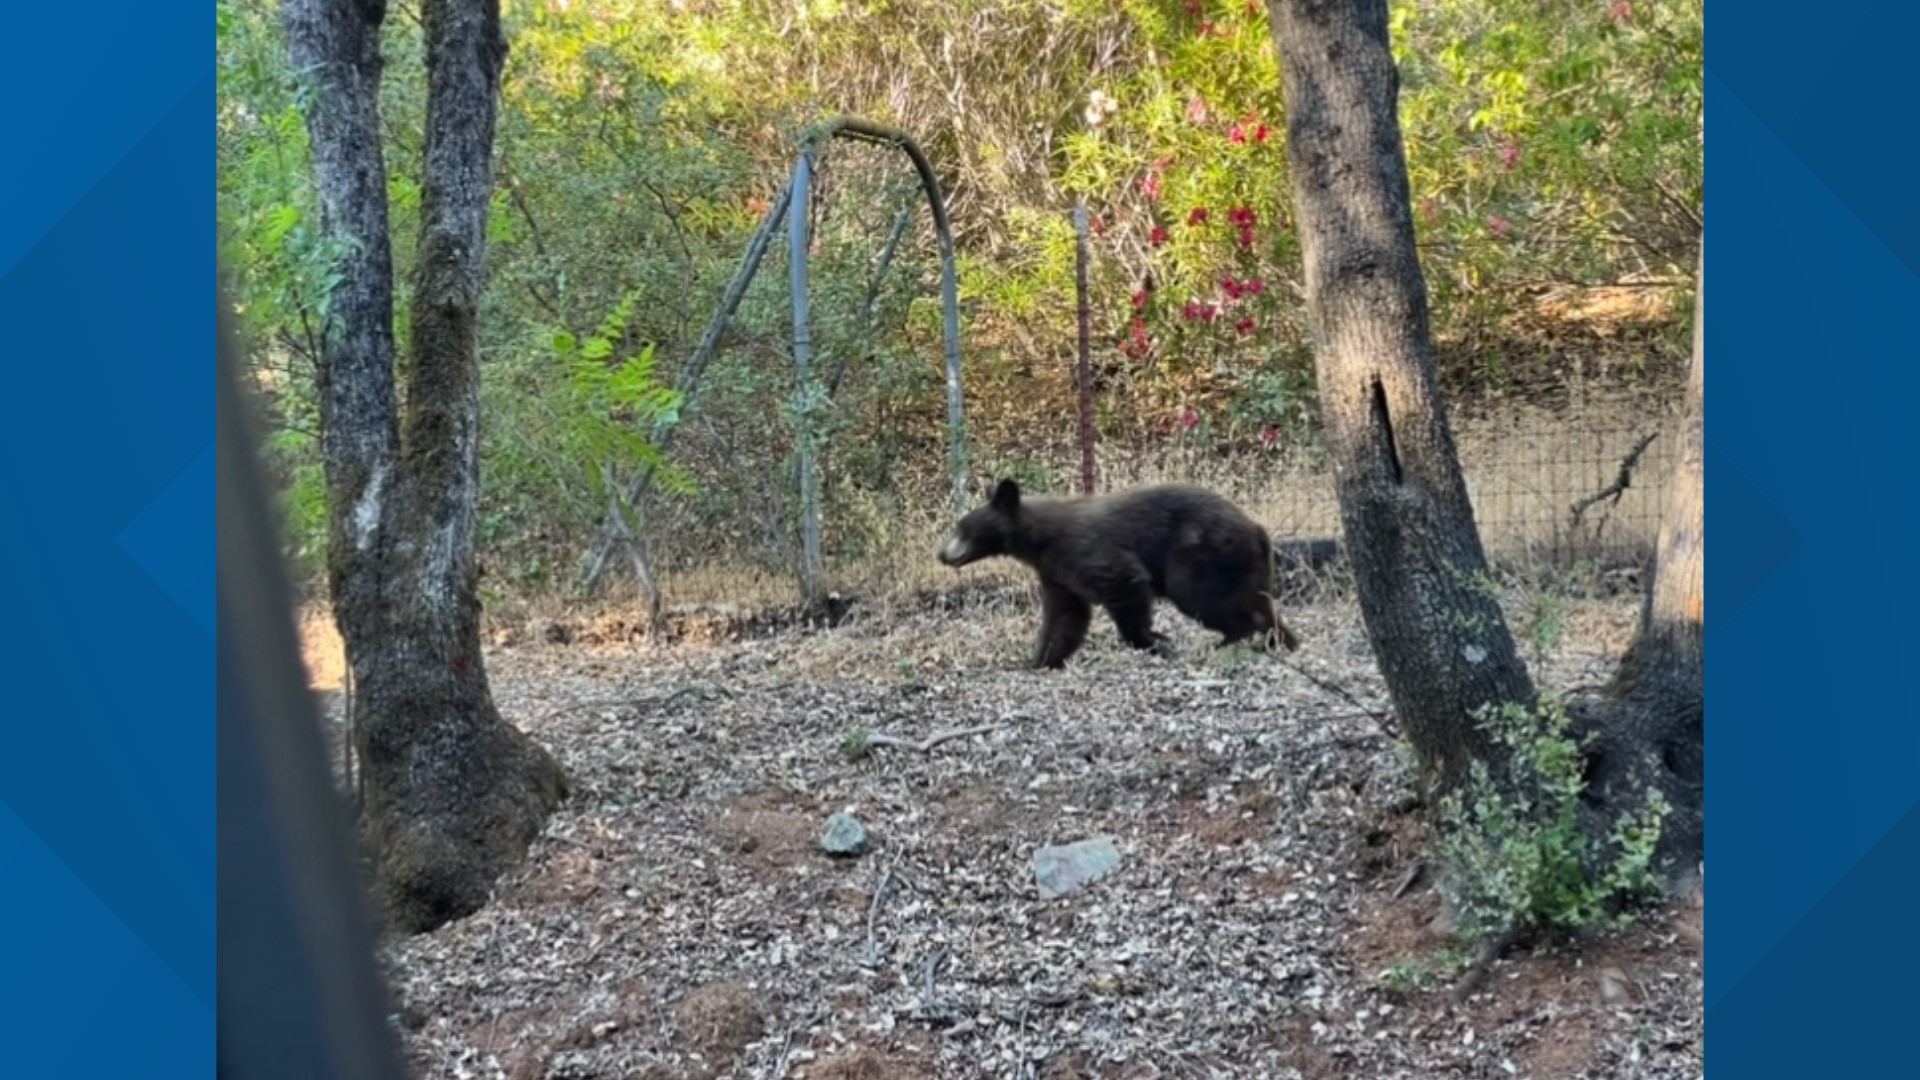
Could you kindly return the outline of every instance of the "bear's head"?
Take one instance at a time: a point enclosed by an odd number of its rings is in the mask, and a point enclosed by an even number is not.
[[[996,486],[988,504],[971,511],[959,520],[952,534],[939,549],[938,556],[942,563],[957,568],[985,558],[1008,554],[1019,516],[1021,494],[1018,486],[1012,479],[1003,479]]]

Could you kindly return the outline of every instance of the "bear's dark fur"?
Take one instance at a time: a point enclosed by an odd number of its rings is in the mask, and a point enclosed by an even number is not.
[[[1090,497],[1023,497],[1016,483],[1002,479],[987,505],[965,514],[939,552],[940,561],[956,568],[994,555],[1013,557],[1038,572],[1042,595],[1042,617],[1036,667],[1060,669],[1084,642],[1094,605],[1105,607],[1124,640],[1136,648],[1156,648],[1162,639],[1151,627],[1155,597],[1164,597],[1186,616],[1223,635],[1222,646],[1257,636],[1277,639],[1288,651],[1298,647],[1298,637],[1280,621],[1274,603],[1274,554],[1267,532],[1231,502],[1207,490],[1187,485],[1160,485]]]

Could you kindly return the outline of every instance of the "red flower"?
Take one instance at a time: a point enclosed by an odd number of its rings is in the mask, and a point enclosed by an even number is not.
[[[1228,216],[1229,222],[1235,225],[1244,227],[1251,226],[1256,222],[1255,212],[1251,208],[1240,206],[1230,210]]]
[[[1204,206],[1192,208],[1186,222],[1190,226],[1204,225],[1209,220],[1209,210]]]
[[[1269,138],[1269,127],[1262,123],[1256,125],[1253,138],[1256,143],[1264,143]]]
[[[1245,292],[1250,295],[1260,295],[1264,290],[1264,282],[1260,279],[1255,278],[1247,280],[1241,284]]]
[[[1487,215],[1486,224],[1490,232],[1499,237],[1505,237],[1510,233],[1511,223],[1506,219],[1497,215]]]
[[[1218,307],[1215,303],[1193,300],[1183,305],[1181,312],[1182,318],[1191,321],[1197,320],[1211,323],[1218,314]]]
[[[1516,166],[1520,157],[1520,149],[1513,140],[1506,140],[1499,149],[1499,157],[1503,168],[1510,170]]]
[[[1151,246],[1157,248],[1165,244],[1169,238],[1168,230],[1161,226],[1155,226],[1150,230],[1149,241]]]
[[[1251,317],[1240,319],[1235,325],[1235,330],[1241,336],[1245,336],[1254,330],[1255,326],[1255,322]]]
[[[1104,235],[1106,230],[1106,226],[1103,218],[1096,215],[1091,222],[1091,229],[1096,236]]]
[[[1221,279],[1221,288],[1232,299],[1239,299],[1243,294],[1243,285],[1231,277]]]
[[[1200,419],[1199,415],[1195,409],[1188,407],[1183,414],[1181,421],[1182,428],[1190,430],[1198,424]]]
[[[1247,139],[1246,133],[1243,127],[1239,124],[1235,124],[1230,130],[1228,137],[1229,141],[1235,144],[1244,144]]]
[[[1271,423],[1263,426],[1259,434],[1259,437],[1263,444],[1270,446],[1277,440],[1278,433]]]
[[[1237,241],[1240,246],[1244,248],[1251,247],[1254,240],[1254,228],[1251,224],[1241,226],[1238,231],[1237,237]]]
[[[1147,303],[1148,297],[1146,291],[1142,290],[1132,294],[1131,300],[1134,310],[1139,311],[1144,309]]]

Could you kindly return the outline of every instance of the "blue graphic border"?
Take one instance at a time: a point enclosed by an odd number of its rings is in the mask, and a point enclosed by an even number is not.
[[[11,599],[0,625],[0,683],[6,686],[0,770],[0,1073],[10,1076],[211,1077],[215,1053],[214,508],[212,71],[207,8],[118,2],[85,6],[25,5],[10,11],[0,42],[0,185],[0,350],[7,376],[0,398],[0,544]]]
[[[205,1076],[213,1071],[214,938],[212,320],[212,74],[207,66],[204,8],[124,3],[20,6],[0,39],[4,208],[0,216],[0,317],[8,384],[0,399],[0,544],[14,600],[0,626],[7,740],[0,752],[0,1034],[8,1075]],[[1919,133],[1909,67],[1920,7],[1858,0],[1811,9],[1761,1],[1715,9],[1706,71],[1715,313],[1709,325],[1715,387],[1708,416],[1710,849],[1714,855],[1707,994],[1716,1065],[1729,1075],[1896,1075],[1910,1067],[1903,1022],[1920,945],[1912,913],[1920,854],[1920,725],[1902,660],[1915,654],[1915,485],[1920,433],[1912,415],[1920,350],[1920,225],[1909,158]]]
[[[1715,1070],[1725,1076],[1907,1075],[1913,1068],[1905,1024],[1920,939],[1912,912],[1920,859],[1920,720],[1903,661],[1916,653],[1916,466],[1920,466],[1920,431],[1912,412],[1920,393],[1920,223],[1910,160],[1919,131],[1910,66],[1920,7],[1857,0],[1814,8],[1770,2],[1720,6],[1708,24],[1707,107],[1711,299],[1707,336],[1713,390],[1707,400],[1708,636],[1708,838],[1712,886],[1707,913],[1707,1021]]]

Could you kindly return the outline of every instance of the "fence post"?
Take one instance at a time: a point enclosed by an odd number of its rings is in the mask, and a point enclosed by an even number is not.
[[[797,380],[795,395],[796,441],[802,521],[802,589],[805,601],[811,603],[816,597],[822,564],[821,541],[821,513],[814,457],[813,402],[811,391],[811,344],[807,259],[809,243],[807,216],[810,202],[810,181],[814,145],[810,140],[803,148],[795,168],[788,211],[795,367]]]
[[[1079,439],[1081,452],[1081,488],[1084,495],[1094,495],[1096,487],[1096,459],[1091,372],[1091,324],[1087,277],[1088,252],[1087,247],[1088,220],[1085,200],[1082,196],[1076,202],[1074,217],[1076,244],[1075,280],[1077,304],[1078,338],[1077,366]]]

